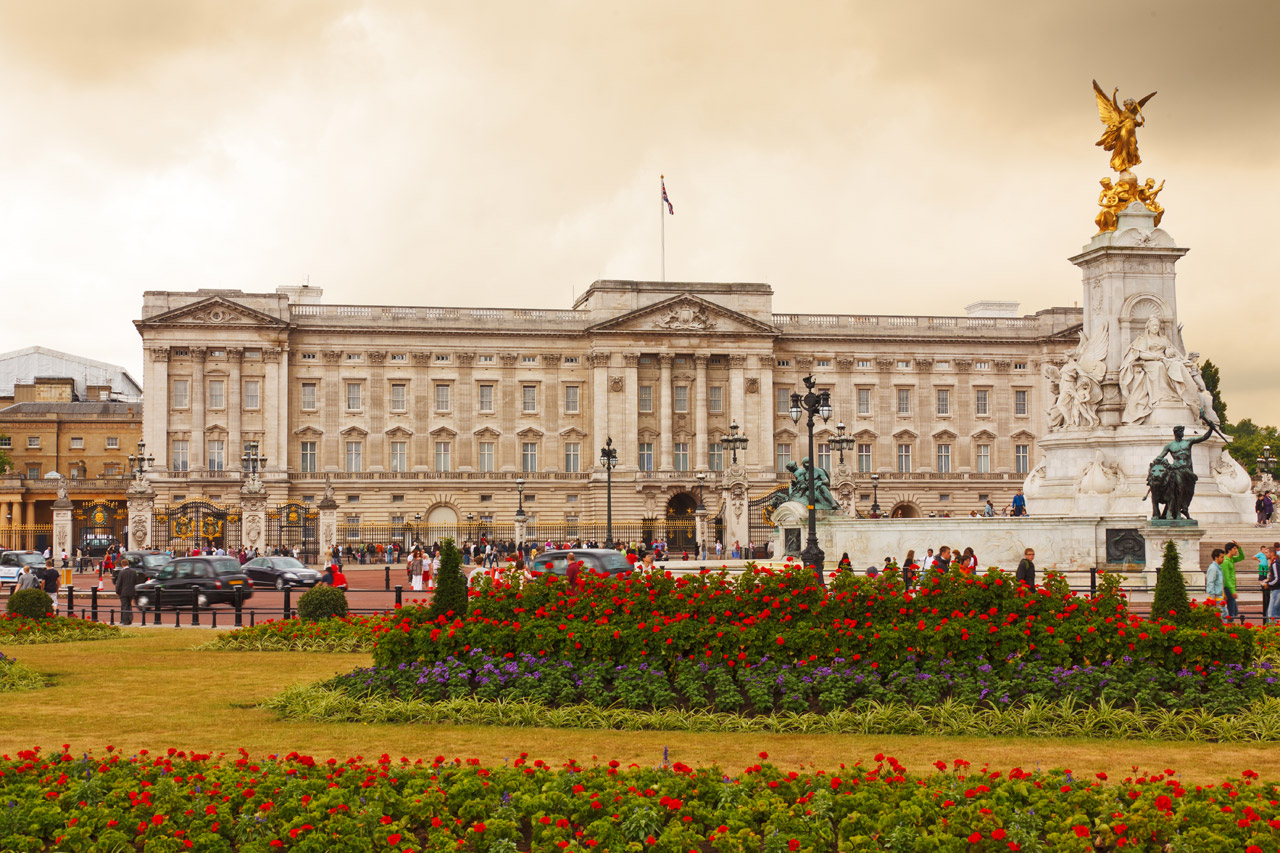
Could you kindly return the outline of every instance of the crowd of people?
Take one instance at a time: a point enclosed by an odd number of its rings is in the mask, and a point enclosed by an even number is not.
[[[1220,602],[1222,618],[1228,622],[1239,619],[1237,564],[1245,557],[1238,542],[1231,541],[1220,548],[1213,549],[1210,562],[1207,566],[1205,590],[1210,599]],[[1280,541],[1267,545],[1263,545],[1254,556],[1258,562],[1257,571],[1262,593],[1263,625],[1280,620],[1280,561],[1276,558],[1280,550]]]

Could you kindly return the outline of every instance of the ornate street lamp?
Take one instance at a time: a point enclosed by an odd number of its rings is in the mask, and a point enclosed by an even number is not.
[[[127,458],[130,466],[130,474],[139,480],[145,472],[154,462],[154,456],[146,454],[146,446],[144,440],[139,440],[137,447],[137,454],[129,454]]]
[[[610,549],[615,548],[612,533],[612,509],[611,480],[612,470],[617,466],[617,450],[613,447],[611,437],[607,437],[606,442],[600,453],[600,463],[606,472],[606,537],[605,548]]]
[[[252,476],[256,476],[261,468],[265,468],[267,461],[267,457],[260,453],[256,445],[254,445],[252,450],[246,450],[241,457],[242,467],[242,471],[248,471]]]
[[[823,571],[825,554],[819,546],[816,530],[816,465],[814,451],[815,414],[827,422],[832,414],[829,391],[815,391],[816,382],[810,374],[802,379],[806,390],[804,395],[792,392],[790,404],[790,414],[794,422],[798,423],[802,416],[807,415],[808,445],[808,457],[812,466],[809,476],[808,519],[808,541],[800,556],[805,564],[813,566],[819,584],[825,585]]]
[[[873,485],[873,503],[871,509],[874,518],[879,518],[881,510],[878,501],[878,482],[881,476],[877,473],[872,473],[871,478]]]
[[[1277,457],[1272,454],[1272,448],[1268,445],[1264,445],[1262,453],[1256,460],[1257,469],[1260,474],[1264,474],[1271,475],[1277,462]]]
[[[728,435],[722,436],[719,440],[723,447],[731,450],[732,464],[736,465],[738,461],[738,452],[740,448],[745,452],[746,445],[748,444],[748,437],[744,434],[739,434],[739,426],[735,419],[731,422]]]
[[[416,546],[422,543],[419,529],[422,518],[422,513],[415,513],[413,517],[414,519],[414,540],[413,545]]]
[[[842,420],[837,425],[837,434],[829,440],[829,444],[839,452],[839,462],[842,466],[845,462],[844,455],[846,450],[852,450],[856,440],[853,436],[846,434],[846,426]]]

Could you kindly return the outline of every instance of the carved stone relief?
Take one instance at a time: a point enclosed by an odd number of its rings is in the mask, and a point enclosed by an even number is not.
[[[758,377],[748,377],[745,381],[745,392],[747,393],[754,394],[759,392],[759,381]]]
[[[620,392],[624,390],[625,386],[625,379],[621,376],[611,376],[609,379],[609,387],[611,392]]]

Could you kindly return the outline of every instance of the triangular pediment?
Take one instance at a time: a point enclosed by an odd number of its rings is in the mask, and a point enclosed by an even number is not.
[[[775,335],[779,332],[771,325],[692,294],[681,294],[602,322],[589,328],[587,332],[637,332],[711,335],[715,336],[753,334]]]
[[[141,327],[200,325],[198,326],[241,327],[267,327],[282,328],[290,325],[285,321],[221,296],[211,296],[188,305],[168,311],[146,319],[134,322]]]

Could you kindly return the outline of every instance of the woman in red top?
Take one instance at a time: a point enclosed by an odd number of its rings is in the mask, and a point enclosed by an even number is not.
[[[333,582],[332,586],[345,592],[348,588],[348,581],[340,566],[335,563],[332,567]]]

